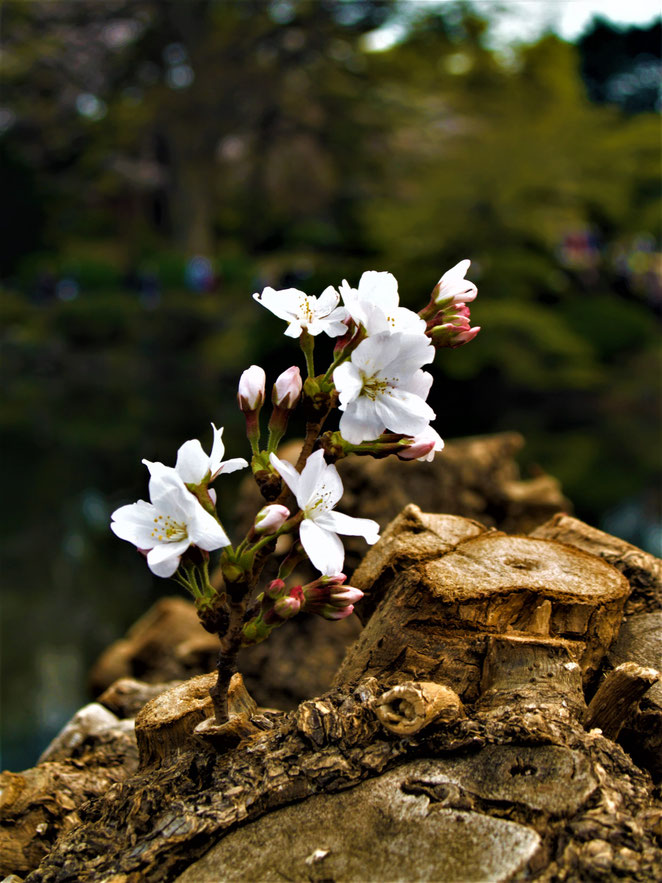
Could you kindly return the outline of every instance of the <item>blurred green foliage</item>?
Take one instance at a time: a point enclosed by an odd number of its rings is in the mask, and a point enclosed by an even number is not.
[[[485,3],[408,4],[387,0],[126,0],[51,2],[7,0],[3,6],[5,88],[0,116],[5,226],[0,239],[4,292],[0,303],[5,394],[0,413],[4,444],[4,538],[7,586],[6,629],[16,632],[27,594],[39,600],[30,625],[32,642],[51,649],[44,667],[69,672],[68,646],[79,641],[88,660],[160,592],[137,557],[106,530],[109,512],[146,492],[141,457],[172,462],[181,441],[196,436],[209,443],[209,420],[225,426],[230,456],[247,453],[235,397],[238,376],[252,361],[264,365],[272,379],[295,358],[278,322],[249,298],[267,284],[299,287],[314,294],[344,278],[355,284],[364,269],[391,270],[400,280],[402,303],[418,309],[443,271],[467,256],[480,291],[471,316],[483,329],[472,345],[438,355],[432,401],[443,437],[516,429],[528,437],[524,463],[558,475],[581,516],[595,523],[634,499],[649,523],[659,519],[659,337],[660,287],[658,118],[640,98],[618,104],[618,88],[605,87],[589,101],[580,68],[604,84],[611,74],[590,39],[577,48],[552,35],[505,52],[490,49]],[[390,20],[408,21],[403,39],[385,52],[367,52],[364,36]],[[16,697],[33,682],[40,664],[21,665],[22,648],[9,641],[7,669],[18,672]],[[186,266],[194,254],[209,257],[214,279],[197,292]],[[637,75],[637,40],[619,55],[614,75]],[[43,699],[44,731],[59,723],[68,699],[51,714]],[[649,537],[636,521],[621,532],[637,543]],[[23,739],[20,713],[12,738]]]

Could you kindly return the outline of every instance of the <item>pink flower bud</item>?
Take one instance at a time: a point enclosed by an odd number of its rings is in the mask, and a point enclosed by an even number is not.
[[[264,402],[266,377],[264,370],[259,366],[253,365],[243,372],[240,379],[238,389],[238,404],[243,413],[258,411]]]
[[[424,431],[413,437],[408,445],[397,452],[397,456],[403,460],[415,460],[430,461],[434,459],[434,455],[437,451],[441,451],[444,446],[444,442],[435,430],[429,425]]]
[[[302,381],[299,368],[297,366],[293,366],[281,374],[277,379],[273,387],[272,394],[272,401],[274,405],[286,410],[291,410],[295,408],[302,391]]]
[[[273,600],[281,596],[285,590],[285,584],[283,580],[279,579],[274,579],[265,590],[265,596]]]
[[[468,303],[473,301],[477,295],[477,288],[475,284],[463,278],[470,267],[470,260],[463,260],[442,275],[433,292],[432,299],[438,308],[445,308],[453,304]]]
[[[282,619],[288,619],[295,615],[300,611],[301,603],[298,598],[288,595],[275,601],[273,609],[277,616],[278,616]]]
[[[285,506],[277,504],[271,504],[262,508],[258,513],[255,519],[254,528],[255,532],[268,535],[276,532],[284,523],[288,518],[291,512]]]
[[[351,586],[345,586],[339,588],[332,592],[329,598],[329,603],[333,606],[340,609],[355,605],[364,595],[363,591]]]
[[[336,608],[327,605],[318,611],[317,612],[324,618],[331,621],[338,621],[347,618],[353,613],[354,609],[353,605],[341,608]]]

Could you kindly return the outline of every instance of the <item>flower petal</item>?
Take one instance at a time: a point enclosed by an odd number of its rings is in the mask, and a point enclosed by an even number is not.
[[[224,429],[223,427],[218,428],[211,422],[213,433],[213,442],[210,456],[209,457],[209,466],[212,476],[216,475],[223,460],[225,449],[222,437]],[[255,368],[258,366],[251,366]]]
[[[199,440],[195,439],[184,442],[178,450],[175,468],[184,483],[198,484],[202,482],[206,475],[210,470],[210,458],[204,451]]]
[[[396,279],[390,272],[378,271],[366,271],[361,276],[358,287],[358,293],[361,300],[373,304],[381,309],[384,313],[389,314],[399,306],[398,284]]]
[[[363,536],[370,546],[378,541],[380,528],[379,524],[371,519],[353,517],[336,511],[331,511],[322,514],[314,520],[317,525],[331,532],[352,536]]]
[[[261,294],[256,293],[252,296],[257,302],[264,306],[280,319],[290,322],[298,316],[301,308],[301,304],[306,302],[307,296],[304,292],[292,288],[280,290],[276,290],[270,287],[266,287]]]
[[[153,533],[158,512],[151,503],[140,500],[138,502],[122,506],[112,513],[111,529],[119,538],[132,543],[138,548],[143,549],[151,548],[155,543]]]
[[[340,297],[337,291],[332,286],[328,286],[322,293],[317,300],[317,303],[315,311],[319,319],[320,318],[325,318],[329,316],[338,305]]]
[[[187,525],[189,538],[192,543],[207,551],[212,551],[219,548],[230,545],[230,540],[222,527],[210,513],[206,512],[196,499],[196,505],[192,510]]]
[[[363,441],[376,439],[386,429],[386,425],[377,412],[374,401],[366,397],[360,397],[354,401],[349,403],[340,417],[339,430],[344,439],[353,444],[359,444]]]
[[[166,543],[160,543],[148,552],[147,561],[150,570],[157,576],[165,578],[172,576],[179,567],[181,556],[189,546],[190,542],[187,538],[178,542]]]
[[[341,406],[345,405],[359,396],[362,388],[362,381],[360,373],[357,367],[348,360],[337,367],[333,373],[333,381],[338,392]]]
[[[426,428],[430,421],[434,419],[436,415],[429,405],[419,397],[403,390],[395,389],[388,395],[380,396],[375,403],[377,412],[387,428],[392,432],[415,436]]]
[[[309,519],[304,519],[300,526],[300,541],[313,566],[324,575],[336,575],[342,571],[344,560],[344,546],[336,534],[323,529]]]
[[[285,483],[296,497],[298,492],[301,476],[293,465],[286,461],[279,459],[275,454],[270,453],[270,462],[273,467],[283,479]]]
[[[327,466],[324,459],[324,451],[320,449],[309,456],[305,465],[300,475],[300,480],[296,494],[297,502],[300,508],[305,510],[308,505],[314,502],[316,497],[319,496],[321,483]]]
[[[233,473],[235,471],[245,468],[250,464],[243,458],[232,458],[220,464],[220,466],[216,472],[212,474],[212,479],[222,474],[225,475]]]

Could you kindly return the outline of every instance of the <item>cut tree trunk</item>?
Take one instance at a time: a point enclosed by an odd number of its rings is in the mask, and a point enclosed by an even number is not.
[[[136,719],[141,768],[77,811],[81,824],[67,831],[28,879],[29,883],[174,881],[200,883],[223,880],[380,881],[388,880],[503,881],[659,880],[662,872],[662,811],[649,774],[595,724],[584,698],[595,696],[598,709],[623,610],[632,587],[620,570],[577,546],[541,537],[508,536],[466,519],[428,515],[408,506],[369,553],[354,579],[367,593],[365,630],[347,655],[331,691],[287,713],[254,711],[244,698],[233,714],[250,718],[251,729],[241,743],[219,750],[199,735],[212,712],[196,678],[148,702]],[[614,717],[630,716],[623,704]]]

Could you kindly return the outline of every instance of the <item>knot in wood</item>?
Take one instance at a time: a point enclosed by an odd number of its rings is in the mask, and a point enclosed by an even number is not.
[[[464,716],[464,710],[459,697],[451,688],[432,682],[408,682],[396,686],[382,694],[375,702],[374,711],[377,717],[385,728],[394,733],[401,735],[413,735],[433,722],[441,722],[450,723]]]

